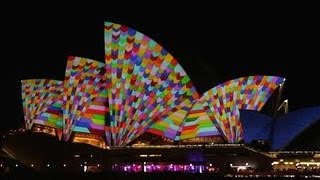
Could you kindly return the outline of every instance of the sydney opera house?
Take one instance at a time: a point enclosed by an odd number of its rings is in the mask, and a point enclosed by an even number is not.
[[[38,79],[22,80],[22,99],[25,122],[25,129],[36,134],[46,134],[53,137],[62,142],[88,144],[104,152],[127,147],[181,147],[212,146],[216,153],[219,148],[232,149],[245,149],[246,145],[254,142],[267,143],[270,151],[284,150],[297,136],[317,122],[320,118],[320,107],[314,107],[302,109],[285,114],[277,114],[281,108],[281,94],[286,78],[266,75],[254,75],[230,80],[216,86],[202,94],[198,93],[189,76],[176,59],[161,46],[149,37],[135,30],[122,25],[106,22],[104,27],[105,57],[104,63],[86,58],[72,56],[68,57],[64,80]],[[269,115],[260,111],[267,108],[271,109]],[[269,156],[266,162],[270,165],[274,157]],[[244,153],[252,154],[255,150],[248,150]],[[152,157],[147,153],[138,157]],[[159,153],[153,156],[166,156]]]

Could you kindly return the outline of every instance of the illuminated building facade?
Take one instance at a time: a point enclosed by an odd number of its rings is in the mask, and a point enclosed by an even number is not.
[[[260,111],[277,88],[284,83],[285,79],[281,77],[256,75],[231,80],[216,86],[201,95],[196,90],[190,78],[173,56],[155,41],[136,30],[115,23],[105,22],[105,63],[81,57],[68,57],[64,81],[40,79],[22,81],[22,99],[26,128],[30,130],[34,127],[39,131],[54,135],[65,141],[85,143],[104,148],[108,146],[126,146],[143,134],[148,133],[154,134],[175,142],[222,142],[233,143],[246,142],[256,135],[265,127],[269,127],[270,119],[263,121],[260,131],[250,130],[250,115],[242,117],[241,112],[248,110],[253,112]],[[43,127],[55,128],[43,131]],[[275,133],[281,133],[276,128]],[[249,117],[248,121],[245,117]]]

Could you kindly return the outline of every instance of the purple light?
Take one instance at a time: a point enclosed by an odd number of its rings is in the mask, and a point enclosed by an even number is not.
[[[122,164],[115,164],[112,166],[114,171],[121,171],[134,173],[141,172],[177,172],[196,173],[203,173],[207,171],[212,172],[214,168],[208,168],[210,167],[202,164],[198,165],[191,164],[193,163],[187,164],[177,164],[169,163],[171,164],[161,163],[155,163],[149,164],[146,162],[142,162],[144,163]]]

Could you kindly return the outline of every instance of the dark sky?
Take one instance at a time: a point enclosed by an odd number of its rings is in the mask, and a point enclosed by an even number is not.
[[[286,86],[283,98],[289,98],[289,106],[291,110],[308,106],[320,105],[319,84],[319,68],[318,64],[319,56],[319,31],[317,15],[314,10],[291,8],[284,6],[276,9],[259,7],[255,9],[249,8],[225,7],[221,9],[218,7],[199,9],[194,8],[186,9],[180,7],[155,9],[151,8],[135,7],[123,9],[117,6],[111,6],[96,9],[88,5],[87,9],[64,8],[60,9],[54,8],[50,10],[41,8],[26,9],[9,13],[2,22],[1,30],[3,54],[1,75],[2,79],[1,93],[3,97],[1,112],[6,115],[0,121],[1,129],[17,127],[22,121],[22,112],[20,98],[20,80],[30,78],[40,78],[63,79],[67,55],[81,56],[98,60],[103,62],[104,56],[104,43],[103,24],[105,20],[129,26],[149,36],[159,43],[175,56],[190,76],[199,92],[203,92],[224,81],[243,76],[258,74],[263,75],[276,75],[286,77]],[[13,17],[12,13],[21,13]]]

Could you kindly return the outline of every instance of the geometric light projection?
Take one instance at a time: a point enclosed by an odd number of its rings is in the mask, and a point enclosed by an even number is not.
[[[57,99],[50,105],[49,105],[45,111],[39,114],[36,118],[34,122],[35,124],[39,124],[50,127],[55,128],[58,137],[61,141],[62,136],[63,124],[63,117],[62,106],[63,104],[62,97],[60,94]]]
[[[243,134],[240,119],[239,109],[250,110],[255,110],[259,111],[264,105],[268,99],[277,87],[284,82],[284,78],[273,76],[249,76],[231,80],[217,86],[203,94],[203,96],[198,100],[203,103],[203,107],[207,112],[210,118],[216,125],[228,142],[233,143],[238,142],[243,139]]]
[[[239,141],[241,137],[241,125],[239,119],[240,115],[236,103],[236,94],[235,89],[230,86],[225,86],[223,84],[217,86],[203,94],[199,101],[202,105],[204,109],[207,113],[209,117],[214,123],[217,128],[229,143],[235,143]]]
[[[62,116],[62,104],[63,106],[62,96],[61,99],[59,99],[55,100],[52,104],[47,107],[45,111],[39,114],[36,118],[34,122],[38,124],[39,124],[55,128],[63,129]]]
[[[73,142],[84,143],[88,144],[105,149],[106,148],[105,129],[105,125],[108,111],[107,94],[107,90],[103,90],[96,98],[94,98],[89,106],[85,111],[81,113],[81,116],[79,120],[75,122],[75,125],[73,129],[74,135]]]
[[[110,124],[109,128],[111,132],[111,145],[124,145],[131,141],[146,131],[159,117],[163,116],[177,106],[187,99],[191,101],[198,98],[198,94],[189,77],[178,63],[177,60],[155,41],[135,30],[121,25],[108,22],[105,22],[105,58],[108,83],[107,85],[110,114]]]
[[[94,98],[89,106],[81,115],[79,120],[75,122],[75,125],[73,129],[74,132],[78,132],[94,134],[98,136],[103,137],[105,136],[105,122],[106,114],[108,113],[107,100],[107,90],[103,90],[96,98]]]
[[[81,114],[87,110],[91,103],[94,98],[98,97],[99,93],[100,93],[105,89],[106,85],[105,65],[103,63],[85,58],[77,57],[70,56],[68,59],[66,69],[64,84],[63,101],[64,101],[63,110],[63,121],[64,129],[63,133],[65,141],[68,141],[72,132],[76,126],[76,122],[80,120]]]
[[[239,108],[239,109],[250,110],[260,111],[267,101],[272,94],[279,85],[283,84],[285,80],[285,78],[274,76],[263,76],[255,75],[257,76],[253,76],[243,77],[226,82],[226,84],[233,84],[238,87],[237,92],[237,104]]]
[[[39,115],[47,111],[49,106],[55,102],[59,96],[63,91],[62,81],[45,79],[31,79],[27,80],[21,80],[22,86],[22,98],[24,117],[25,121],[26,129],[31,129],[34,122]],[[48,122],[43,122],[37,121],[37,123],[42,124],[50,124],[54,127],[58,126],[53,119],[47,119],[43,118],[42,120]]]
[[[216,135],[218,141],[223,136],[228,143],[237,143],[243,140],[248,140],[252,135],[244,136],[243,130],[240,120],[240,110],[249,110],[260,111],[274,91],[284,82],[284,78],[272,76],[254,76],[244,77],[228,81],[205,92],[200,98],[189,77],[174,57],[155,41],[135,30],[122,25],[106,22],[104,27],[105,55],[105,64],[91,59],[69,56],[67,63],[64,82],[53,80],[42,79],[22,80],[22,99],[26,128],[30,130],[35,122],[41,131],[42,125],[56,131],[60,139],[68,141],[72,133],[75,132],[73,142],[82,142],[105,148],[106,143],[110,146],[125,146],[144,133],[149,132],[171,140],[189,142],[195,141],[199,137],[209,137],[200,139],[201,141],[214,140]],[[260,133],[255,136],[262,137]],[[244,128],[252,128],[248,126]]]
[[[191,110],[189,111],[187,116],[181,129],[175,139],[176,140],[182,140],[190,138],[203,137],[212,136],[216,136],[220,135],[220,133],[209,117],[207,113],[203,108],[201,103],[197,102],[193,106]]]
[[[180,129],[183,122],[183,121],[188,114],[193,104],[194,103],[189,100],[189,98],[182,103],[171,111],[167,113],[167,115],[158,118],[161,119],[150,126],[150,129],[148,129],[148,132],[173,140],[175,140],[176,136]]]

